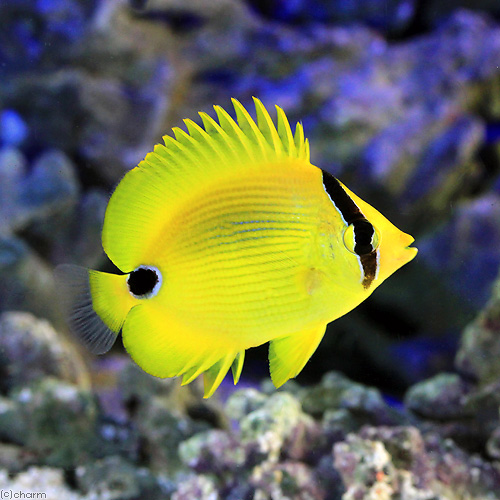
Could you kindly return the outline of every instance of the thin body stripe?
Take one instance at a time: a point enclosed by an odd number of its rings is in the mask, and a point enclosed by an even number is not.
[[[244,232],[233,233],[229,235],[219,235],[213,236],[199,240],[190,240],[181,246],[179,246],[179,251],[188,251],[191,249],[195,248],[198,254],[209,251],[217,247],[229,245],[236,247],[244,242],[267,239],[271,241],[274,246],[276,238],[284,239],[288,242],[290,240],[290,236],[286,231],[293,231],[294,229],[286,228],[270,228],[268,229],[279,230],[279,232],[272,234],[254,234],[254,236],[239,238],[234,238],[238,234]],[[295,230],[298,233],[294,235],[296,241],[299,239],[308,239],[308,234],[303,234],[303,230]],[[228,241],[222,241],[224,238],[233,238]],[[213,243],[203,244],[210,241],[216,241]],[[222,250],[218,250],[219,254]],[[250,231],[243,231],[248,233]]]
[[[208,261],[211,264],[216,264],[222,262],[228,262],[241,259],[241,254],[246,253],[251,250],[260,249],[262,248],[262,243],[255,239],[256,243],[253,245],[247,245],[239,250],[238,251],[231,248],[227,249],[220,248],[216,253],[204,256],[207,262],[202,262],[198,265],[205,269]],[[289,241],[274,241],[271,246],[277,249],[266,249],[265,251],[257,253],[251,253],[251,258],[260,258],[269,257],[273,255],[283,255],[284,249],[279,248],[284,246],[287,250],[291,245]],[[185,254],[181,254],[181,257],[171,262],[176,265],[186,260]],[[191,267],[196,266],[192,259],[188,259]],[[199,260],[197,256],[195,260]],[[211,272],[211,270],[207,270],[207,272]]]
[[[228,197],[220,200],[217,205],[215,214],[213,200],[203,205],[193,207],[182,215],[183,220],[189,220],[194,218],[198,221],[207,224],[211,221],[219,221],[222,213],[227,221],[241,216],[245,222],[249,213],[254,214],[254,218],[259,214],[267,215],[281,216],[286,217],[286,220],[307,223],[313,218],[311,207],[304,207],[296,206],[294,210],[283,210],[283,207],[290,207],[290,198],[285,198],[281,199],[275,198],[269,198],[262,201],[247,196],[244,200],[237,198]],[[275,208],[277,210],[269,210]]]
[[[374,234],[374,229],[356,204],[344,189],[338,180],[332,175],[326,171],[322,170],[323,185],[326,192],[335,207],[338,211],[346,225],[354,224],[355,242],[356,244],[354,249],[357,255],[359,261],[362,274],[362,284],[364,288],[368,288],[376,277],[378,265],[377,250],[373,250],[366,253],[363,252],[368,249]],[[371,228],[371,234],[369,234],[368,223]]]

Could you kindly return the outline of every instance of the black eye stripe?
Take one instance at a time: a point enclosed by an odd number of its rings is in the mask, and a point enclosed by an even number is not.
[[[372,240],[373,242],[374,229],[372,225],[368,220],[364,219],[359,219],[353,222],[354,230],[354,235],[355,245],[354,250],[356,254],[360,255],[364,255],[369,253],[373,251],[373,247]]]
[[[354,202],[344,190],[338,180],[328,172],[322,170],[323,182],[325,190],[334,204],[341,214],[344,220],[348,225],[359,219],[364,219],[366,220],[360,210]]]
[[[377,271],[378,262],[377,261],[377,252],[374,251],[360,256],[361,263],[363,268],[364,277],[362,282],[363,288],[368,288],[372,282],[375,278]]]
[[[367,289],[375,278],[377,270],[377,253],[373,248],[372,240],[373,242],[374,229],[372,225],[365,217],[359,208],[345,190],[337,179],[329,173],[322,170],[322,178],[325,191],[347,225],[353,224],[354,228],[355,252],[359,257],[361,263],[363,275],[362,286]]]

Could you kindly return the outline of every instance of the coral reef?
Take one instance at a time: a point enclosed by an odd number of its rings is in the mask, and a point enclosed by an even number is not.
[[[498,393],[460,379],[458,375],[442,375],[413,387],[408,393],[405,408],[395,409],[385,403],[378,392],[334,372],[326,374],[320,384],[311,388],[296,386],[292,392],[251,388],[237,390],[223,403],[217,399],[213,410],[227,417],[226,425],[193,411],[199,401],[194,395],[179,401],[177,382],[159,380],[149,376],[128,362],[117,365],[116,374],[123,384],[121,417],[111,406],[106,410],[99,397],[78,385],[64,380],[64,374],[46,376],[35,382],[27,377],[0,398],[1,488],[13,491],[46,492],[50,498],[101,499],[109,498],[236,499],[316,499],[320,500],[381,499],[419,499],[500,498],[500,463],[498,459]],[[29,345],[40,340],[40,325],[32,318],[23,332]],[[32,369],[44,370],[45,357],[41,356],[32,363]],[[5,358],[7,371],[18,362],[18,357]],[[51,337],[46,336],[42,351],[52,347]],[[2,325],[16,325],[8,315],[4,315]],[[71,485],[62,471],[74,470]],[[467,441],[459,429],[476,433]]]

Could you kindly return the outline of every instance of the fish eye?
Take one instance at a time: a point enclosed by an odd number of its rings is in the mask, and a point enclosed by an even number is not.
[[[127,281],[129,291],[134,298],[143,299],[153,298],[158,292],[161,287],[162,281],[162,275],[157,267],[141,265],[129,274]]]
[[[352,253],[360,256],[369,254],[378,248],[380,240],[378,231],[376,229],[367,219],[361,218],[348,225],[344,232],[343,238],[344,244],[348,250]]]

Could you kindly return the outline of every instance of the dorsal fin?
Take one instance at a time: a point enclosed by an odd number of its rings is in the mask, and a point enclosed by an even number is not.
[[[137,167],[128,172],[111,197],[106,213],[103,232],[103,246],[108,256],[121,271],[127,273],[142,263],[143,257],[148,254],[158,240],[158,236],[177,207],[209,182],[216,182],[229,173],[267,163],[271,169],[274,164],[288,160],[301,161],[306,168],[310,166],[308,141],[299,122],[294,134],[283,110],[277,106],[277,126],[273,121],[261,101],[254,97],[257,119],[256,123],[238,100],[232,99],[237,121],[219,106],[214,106],[219,123],[205,113],[200,113],[203,127],[190,120],[185,120],[187,132],[179,128],[173,128],[174,137],[164,136],[165,145],[157,145]]]
[[[188,149],[192,148],[206,159],[216,159],[232,163],[237,159],[239,166],[249,162],[274,161],[286,158],[296,158],[309,162],[309,151],[301,123],[297,123],[295,133],[293,133],[284,110],[277,105],[277,126],[260,100],[254,97],[257,117],[257,124],[252,118],[248,112],[238,100],[231,98],[236,114],[237,122],[222,107],[215,105],[214,107],[219,123],[204,112],[199,113],[203,123],[203,128],[191,120],[184,120],[188,133],[174,127],[175,140]],[[172,141],[170,137],[164,135],[165,147],[161,146],[152,153],[166,159],[170,160],[170,156],[164,152],[164,148],[178,155],[179,146]]]

